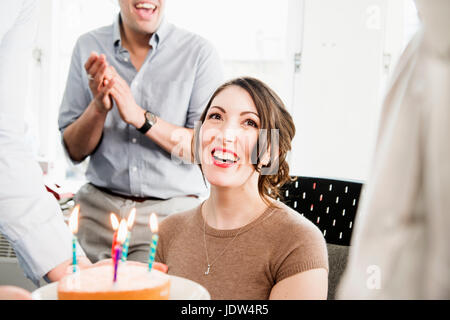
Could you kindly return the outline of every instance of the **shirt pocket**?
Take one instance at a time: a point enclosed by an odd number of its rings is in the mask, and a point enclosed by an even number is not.
[[[188,111],[192,88],[192,84],[188,82],[178,81],[169,81],[165,82],[155,82],[150,84],[148,90],[145,91],[143,97],[143,108],[150,111],[164,120],[169,122],[174,125],[183,126],[185,125]]]

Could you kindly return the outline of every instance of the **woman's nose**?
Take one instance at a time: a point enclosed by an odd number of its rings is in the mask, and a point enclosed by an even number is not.
[[[236,129],[230,129],[230,128],[225,130],[223,140],[226,143],[234,143],[236,140],[237,134]]]

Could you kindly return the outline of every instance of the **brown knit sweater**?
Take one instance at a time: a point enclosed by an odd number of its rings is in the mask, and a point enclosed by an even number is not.
[[[275,202],[281,208],[268,208],[260,217],[243,227],[241,231],[237,229],[227,230],[219,230],[206,225],[206,241],[211,268],[209,275],[204,275],[207,268],[204,240],[204,220],[200,211],[201,206],[185,212],[171,215],[163,220],[160,225],[159,240],[155,260],[168,265],[168,273],[174,275],[190,279],[202,285],[209,291],[212,299],[246,299],[255,300],[268,299],[273,286],[280,281],[288,277],[311,269],[320,268],[328,269],[328,261],[326,244],[321,232],[314,224],[281,202]],[[221,253],[234,237],[239,232],[235,239],[221,255]]]

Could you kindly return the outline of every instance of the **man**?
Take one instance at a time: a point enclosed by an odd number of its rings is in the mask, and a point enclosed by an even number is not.
[[[37,2],[33,0],[0,1],[0,190],[0,232],[7,238],[14,248],[21,266],[27,276],[38,286],[43,276],[50,281],[57,281],[66,273],[67,267],[71,264],[72,246],[72,235],[64,221],[58,203],[45,189],[42,172],[25,142],[25,124],[24,117],[27,93],[27,85],[28,66],[37,23]],[[91,265],[80,248],[78,261],[81,266]]]
[[[339,289],[339,298],[348,299],[450,299],[450,146],[450,40],[450,0],[417,0],[416,4],[424,27],[412,40],[399,62],[384,104],[373,170],[366,187],[365,198],[361,203],[351,247],[348,266]]]
[[[210,96],[223,79],[220,59],[212,46],[203,38],[173,26],[164,17],[165,1],[119,0],[120,13],[113,25],[94,30],[80,37],[74,49],[66,88],[59,116],[59,124],[65,148],[73,162],[77,163],[89,156],[90,160],[86,175],[89,182],[77,193],[76,200],[81,206],[80,227],[78,237],[89,258],[94,261],[110,257],[113,232],[109,218],[112,211],[125,219],[134,206],[137,210],[136,221],[131,237],[129,260],[147,261],[151,234],[148,223],[150,213],[155,212],[161,216],[188,209],[198,204],[200,198],[207,195],[207,188],[198,167],[180,160],[190,158],[190,145],[194,124],[203,110]]]

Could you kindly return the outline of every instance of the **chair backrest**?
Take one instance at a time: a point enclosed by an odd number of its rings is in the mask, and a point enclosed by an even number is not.
[[[327,243],[329,262],[329,282],[328,299],[334,299],[336,288],[338,283],[347,263],[348,251],[351,239],[353,227],[361,191],[363,183],[354,181],[346,181],[322,178],[298,176],[295,181],[287,183],[281,188],[282,198],[278,199],[313,222],[322,232]]]

